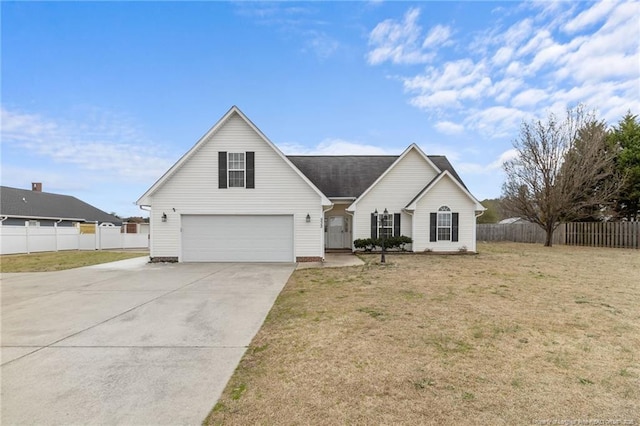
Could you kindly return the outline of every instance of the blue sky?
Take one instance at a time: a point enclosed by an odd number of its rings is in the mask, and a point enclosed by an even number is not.
[[[446,154],[474,195],[480,199],[499,196],[504,178],[500,163],[513,156],[512,143],[522,122],[583,103],[613,125],[629,110],[640,114],[640,1],[573,2],[231,2],[1,2],[2,19],[1,111],[2,115],[2,185],[28,189],[32,181],[41,181],[45,191],[73,195],[106,211],[125,216],[144,215],[133,203],[233,105],[237,105],[285,154],[400,154],[410,143],[416,143],[428,154]]]

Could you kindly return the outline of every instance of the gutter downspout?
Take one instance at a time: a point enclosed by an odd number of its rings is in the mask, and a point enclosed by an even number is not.
[[[486,210],[487,209],[481,211],[480,210],[478,214],[477,212],[475,216],[476,222],[476,226],[473,227],[473,235],[474,249],[473,251],[477,253],[477,246],[476,248],[477,240],[477,218],[478,218],[483,215]]]

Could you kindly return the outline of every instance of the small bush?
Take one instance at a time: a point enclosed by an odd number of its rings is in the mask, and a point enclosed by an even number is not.
[[[372,250],[375,246],[374,242],[371,238],[368,238],[364,239],[356,239],[354,242],[354,247],[357,249],[361,249],[368,252],[372,251]]]
[[[412,238],[405,236],[399,236],[395,237],[389,237],[384,239],[384,245],[386,250],[399,250],[404,251],[406,250],[405,245],[412,243]],[[382,248],[383,240],[380,238],[371,239],[373,238],[368,238],[364,239],[358,239],[354,240],[354,248],[359,249],[369,252],[376,248]]]

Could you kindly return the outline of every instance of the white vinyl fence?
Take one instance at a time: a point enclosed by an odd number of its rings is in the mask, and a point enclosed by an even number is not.
[[[121,227],[104,227],[96,226],[94,234],[81,233],[80,229],[75,227],[58,227],[10,226],[0,226],[0,255],[11,254],[66,250],[91,250],[114,249],[149,249],[149,233],[139,233],[133,234],[121,233]]]

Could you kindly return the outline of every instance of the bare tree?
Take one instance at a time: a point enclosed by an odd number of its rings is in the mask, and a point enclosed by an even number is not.
[[[551,113],[545,122],[538,120],[522,124],[520,134],[513,144],[518,153],[517,157],[503,164],[508,178],[503,186],[504,203],[510,211],[542,227],[546,233],[545,246],[551,246],[553,233],[562,221],[574,221],[593,215],[594,211],[601,212],[613,203],[620,187],[621,179],[616,173],[613,150],[607,144],[605,123],[596,119],[593,113],[586,113],[583,107],[567,110],[567,117],[560,121]]]

